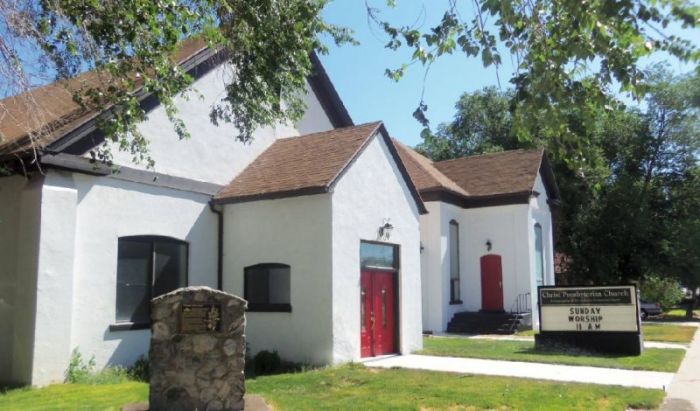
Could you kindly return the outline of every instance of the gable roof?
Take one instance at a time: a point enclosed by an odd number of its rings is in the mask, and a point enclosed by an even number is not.
[[[34,142],[41,148],[55,141],[72,130],[96,118],[100,112],[82,107],[74,101],[73,94],[92,88],[107,88],[113,79],[109,74],[93,71],[88,71],[69,79],[63,80],[39,87],[18,95],[5,98],[0,103],[4,105],[7,111],[6,116],[0,125],[0,154],[21,153],[31,148],[30,132],[40,139]],[[208,49],[202,39],[189,39],[182,42],[181,46],[173,57],[174,61],[181,66]]]
[[[443,190],[449,191],[464,196],[469,196],[468,192],[447,177],[435,167],[433,161],[401,143],[395,139],[393,139],[395,145],[414,183],[421,193],[430,191]]]
[[[60,152],[74,142],[74,137],[82,137],[97,130],[93,122],[102,114],[107,114],[108,110],[98,111],[82,107],[73,100],[73,93],[92,88],[106,88],[112,79],[109,75],[93,71],[88,71],[73,78],[38,87],[22,94],[5,98],[0,103],[6,107],[5,116],[0,123],[0,159],[25,155],[35,147],[54,153]],[[311,60],[315,71],[307,80],[334,127],[352,126],[353,122],[317,56],[312,53]],[[196,79],[225,60],[225,52],[209,49],[202,38],[191,38],[183,41],[172,59]],[[142,103],[150,96],[137,90]],[[206,62],[212,63],[202,71],[196,69]],[[158,103],[150,102],[149,107]],[[41,108],[37,114],[36,106]],[[36,139],[32,145],[32,138]]]
[[[542,149],[535,150],[517,150],[471,156],[455,159],[442,161],[434,163],[435,167],[446,176],[468,192],[470,196],[488,196],[517,193],[530,192],[534,189],[535,180],[539,171],[541,161],[544,153]]]
[[[547,191],[548,199],[558,202],[559,194],[549,162],[543,149],[527,150],[516,150],[465,157],[437,162],[433,162],[410,148],[398,143],[399,151],[415,184],[419,188],[422,198],[427,201],[443,201],[469,208],[528,202],[531,195],[539,194],[533,189],[539,172]]]
[[[334,186],[339,179],[361,153],[375,135],[384,140],[421,213],[426,212],[423,202],[386,130],[381,122],[374,122],[355,126],[342,128],[296,137],[279,139],[261,154],[225,187],[214,196],[214,203],[235,203],[332,192]]]

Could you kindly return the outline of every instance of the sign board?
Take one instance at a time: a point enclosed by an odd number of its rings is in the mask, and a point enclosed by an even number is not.
[[[219,304],[182,304],[180,313],[179,330],[180,333],[197,333],[220,332],[221,310]]]
[[[637,291],[635,285],[623,286],[560,287],[542,287],[538,288],[540,309],[540,327],[542,332],[565,332],[569,331],[578,332],[639,332]]]

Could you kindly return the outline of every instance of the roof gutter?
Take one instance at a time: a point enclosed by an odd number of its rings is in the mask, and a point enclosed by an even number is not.
[[[223,291],[223,230],[224,218],[223,211],[220,205],[216,205],[212,200],[209,203],[210,210],[217,215],[217,289]]]

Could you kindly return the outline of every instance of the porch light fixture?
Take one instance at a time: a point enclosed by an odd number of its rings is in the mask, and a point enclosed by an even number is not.
[[[492,249],[492,242],[489,240],[486,241],[486,246],[488,252],[489,250],[489,253]]]
[[[393,226],[390,222],[390,218],[389,220],[388,218],[384,220],[383,225],[379,227],[378,231],[379,237],[379,239],[389,239],[392,231],[394,227]]]

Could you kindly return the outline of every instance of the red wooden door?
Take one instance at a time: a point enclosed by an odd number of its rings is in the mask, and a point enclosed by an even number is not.
[[[372,348],[372,328],[371,324],[372,318],[372,302],[371,298],[372,294],[372,277],[370,272],[363,271],[361,274],[361,357],[368,357],[373,355]]]
[[[395,292],[394,273],[382,271],[362,271],[361,276],[361,353],[363,357],[388,354],[396,352],[395,345]]]
[[[487,311],[503,311],[503,289],[502,276],[501,255],[489,254],[481,257],[480,261],[481,269],[482,310]]]
[[[394,272],[375,272],[372,276],[373,295],[374,329],[374,355],[390,354],[395,352],[394,343],[395,320],[394,305]]]

